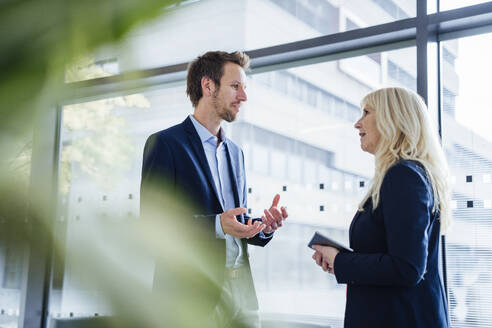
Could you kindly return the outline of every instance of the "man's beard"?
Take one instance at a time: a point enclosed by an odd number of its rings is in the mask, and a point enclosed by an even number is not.
[[[237,114],[231,110],[227,108],[224,104],[219,102],[217,97],[218,93],[218,89],[213,95],[213,100],[212,102],[216,112],[220,118],[228,122],[233,122],[236,118]]]

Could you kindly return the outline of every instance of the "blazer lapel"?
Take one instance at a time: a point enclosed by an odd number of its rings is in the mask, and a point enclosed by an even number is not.
[[[353,250],[352,239],[353,229],[355,224],[357,220],[360,216],[362,212],[358,210],[357,211],[350,225],[349,230],[349,245]]]
[[[236,166],[231,155],[230,149],[226,138],[225,145],[227,158],[229,169],[230,181],[231,179],[233,194],[236,208],[241,206],[239,199],[239,195],[238,184],[236,178],[237,177],[236,172]]]
[[[198,159],[200,163],[200,167],[201,167],[207,179],[211,189],[213,190],[217,200],[223,210],[221,202],[220,203],[218,193],[217,191],[205,153],[201,140],[193,125],[189,117],[183,122],[185,130],[188,132],[188,138]]]

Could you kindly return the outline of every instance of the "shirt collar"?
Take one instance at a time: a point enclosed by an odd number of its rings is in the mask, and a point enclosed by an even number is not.
[[[214,135],[213,135],[199,122],[190,114],[189,116],[197,132],[202,143],[204,143],[210,141],[214,142],[216,145],[217,139]],[[226,140],[226,136],[223,128],[221,127],[219,131],[221,139],[224,143]]]

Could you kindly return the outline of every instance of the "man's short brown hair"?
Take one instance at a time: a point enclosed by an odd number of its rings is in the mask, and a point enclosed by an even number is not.
[[[203,95],[202,92],[201,81],[203,77],[208,77],[215,83],[218,88],[220,87],[220,80],[224,72],[224,66],[228,61],[239,65],[245,70],[249,70],[249,63],[250,59],[248,55],[242,52],[237,51],[235,52],[229,53],[221,51],[210,51],[201,56],[200,56],[190,63],[188,67],[187,80],[187,88],[186,92],[195,108]]]

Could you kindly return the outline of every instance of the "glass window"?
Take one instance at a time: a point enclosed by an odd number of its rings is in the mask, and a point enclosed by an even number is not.
[[[207,51],[220,49],[226,51],[249,50],[302,40],[339,32],[376,25],[415,16],[416,0],[259,0],[238,0],[234,1],[222,0],[197,1],[183,1],[177,5],[166,10],[152,22],[133,31],[120,46],[101,48],[95,55],[95,62],[108,65],[120,72],[145,68],[152,68],[186,62]]]
[[[118,297],[130,297],[133,286],[150,289],[152,285],[154,265],[148,253],[143,255],[138,250],[142,245],[121,237],[126,229],[135,229],[140,207],[140,182],[143,148],[148,135],[180,122],[191,112],[191,106],[185,94],[185,86],[173,87],[64,106],[61,133],[61,144],[59,190],[60,198],[58,211],[59,215],[55,224],[56,244],[59,256],[54,260],[52,290],[50,296],[50,316],[56,318],[81,317],[112,314],[115,303],[115,291],[108,286],[127,274],[132,277],[132,284],[122,284],[125,288]],[[88,264],[99,268],[87,271]]]
[[[364,95],[374,88],[384,85],[406,86],[416,90],[416,76],[415,47],[398,50],[290,69],[252,75],[249,84],[248,101],[242,114],[241,124],[259,126],[274,132],[268,140],[282,140],[283,147],[272,146],[280,143],[269,141],[269,153],[284,152],[287,158],[288,176],[284,179],[264,174],[254,168],[247,173],[249,185],[254,188],[248,202],[255,216],[268,204],[274,190],[271,186],[282,186],[280,203],[289,207],[289,219],[268,246],[262,249],[250,247],[253,273],[260,304],[260,310],[264,315],[279,314],[313,319],[322,318],[322,323],[342,328],[345,304],[345,286],[337,284],[333,276],[324,272],[314,264],[311,258],[312,252],[306,245],[316,230],[324,232],[348,244],[348,227],[359,203],[366,191],[374,169],[372,157],[360,149],[359,137],[353,125],[360,116],[359,102]],[[238,144],[255,149],[255,137],[237,139]],[[275,156],[259,158],[254,161],[276,161]],[[262,147],[267,143],[262,136]],[[315,101],[309,94],[316,94]],[[231,129],[236,129],[238,125],[231,125]]]
[[[443,42],[442,47],[443,114],[442,119],[443,144],[451,172],[454,225],[446,236],[447,252],[447,270],[450,312],[452,327],[487,327],[492,325],[492,316],[490,312],[492,301],[492,245],[490,237],[492,233],[492,186],[490,177],[492,172],[492,134],[490,129],[491,113],[490,107],[491,101],[488,78],[492,73],[492,68],[488,63],[492,55],[492,34],[478,36]]]
[[[235,123],[224,125],[227,135],[245,150],[247,171],[248,209],[253,216],[260,216],[263,209],[270,206],[274,193],[281,193],[281,204],[289,207],[290,217],[271,243],[265,248],[250,247],[253,274],[263,315],[271,313],[319,318],[335,327],[343,327],[345,287],[336,283],[334,278],[323,271],[312,262],[312,253],[306,245],[316,229],[348,243],[348,227],[359,202],[365,193],[374,168],[371,156],[361,151],[359,137],[353,125],[360,116],[359,101],[368,91],[384,84],[409,85],[415,90],[415,48],[407,48],[359,57],[249,76],[248,100]],[[139,186],[144,142],[150,134],[180,122],[192,111],[183,85],[65,106],[61,132],[60,215],[56,225],[58,236],[66,250],[66,255],[55,264],[53,288],[50,303],[50,316],[58,317],[111,314],[111,303],[87,275],[86,265],[78,257],[92,240],[101,239],[109,241],[99,245],[102,255],[115,251],[110,237],[99,236],[101,224],[123,227],[130,225],[139,214]],[[150,287],[153,275],[153,261],[135,257],[135,251],[121,256],[121,262],[128,264],[126,270],[141,279],[143,286]],[[361,64],[372,65],[369,76],[360,73]]]

